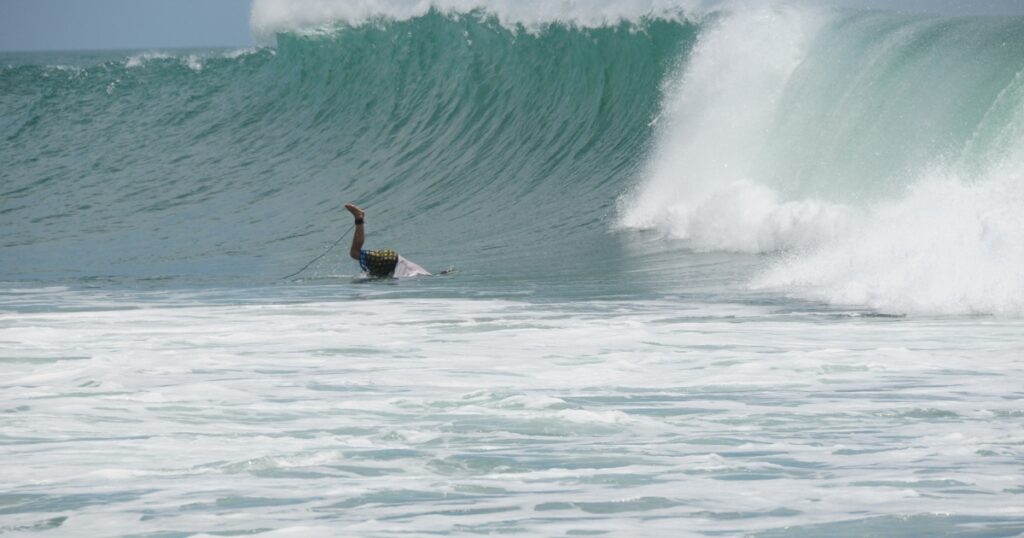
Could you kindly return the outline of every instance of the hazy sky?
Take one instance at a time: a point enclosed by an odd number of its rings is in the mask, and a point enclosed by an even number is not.
[[[250,0],[0,0],[0,50],[60,50],[134,48],[212,47],[242,47],[254,44],[249,28]],[[1024,0],[809,0],[816,3],[837,3],[849,6],[904,9],[952,14],[1024,14]]]
[[[0,0],[0,50],[70,50],[85,49],[247,46],[253,43],[249,28],[250,0]]]

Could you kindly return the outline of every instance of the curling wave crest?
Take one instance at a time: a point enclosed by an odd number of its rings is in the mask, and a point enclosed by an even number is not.
[[[1024,112],[1024,21],[1016,19],[913,17],[879,13],[848,13],[789,8],[766,8],[728,13],[703,30],[689,59],[666,84],[655,143],[639,185],[620,199],[620,224],[625,227],[657,230],[669,237],[686,240],[694,250],[720,250],[769,254],[770,264],[751,284],[833,304],[864,305],[896,313],[1021,315],[1024,311]]]

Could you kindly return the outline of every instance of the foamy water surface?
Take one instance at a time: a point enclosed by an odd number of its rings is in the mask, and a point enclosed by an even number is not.
[[[5,295],[15,309],[0,316],[4,378],[0,385],[0,472],[3,531],[55,530],[77,536],[244,534],[323,536],[473,535],[477,534],[678,536],[739,535],[916,535],[929,529],[965,536],[1012,536],[1024,531],[1024,501],[1021,320],[896,318],[779,305],[690,303],[670,296],[658,301],[547,301],[392,297],[392,288],[341,284],[263,291],[243,302],[182,293],[74,291],[54,287]]]

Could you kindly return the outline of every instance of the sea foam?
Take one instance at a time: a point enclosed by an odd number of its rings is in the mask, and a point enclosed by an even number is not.
[[[975,314],[1024,315],[1024,215],[1019,211],[1024,205],[1023,174],[1011,168],[997,172],[983,182],[971,184],[940,170],[912,186],[903,198],[874,205],[862,213],[846,232],[810,251],[788,254],[753,281],[755,287],[788,290],[799,295],[841,304],[865,304],[884,311],[936,314]]]
[[[940,76],[919,50],[923,38],[939,35],[939,42],[969,39],[970,26],[962,20],[943,27],[931,20],[897,20],[882,44],[868,49],[874,57],[823,82],[823,54],[835,54],[836,43],[849,45],[861,38],[855,32],[879,29],[870,19],[843,20],[839,14],[815,10],[771,7],[728,14],[702,33],[699,42],[676,76],[666,82],[657,138],[639,186],[620,200],[620,226],[657,230],[700,251],[717,250],[772,254],[774,262],[751,282],[756,289],[771,289],[829,303],[865,305],[889,312],[906,313],[1019,315],[1024,312],[1024,222],[1018,209],[1024,205],[1024,121],[1016,110],[1023,101],[1019,74],[1003,86],[984,86],[982,78],[949,76],[947,87],[930,89],[927,80]],[[919,103],[952,103],[962,94],[992,101],[983,115],[963,104],[933,111]],[[996,67],[1003,59],[982,40],[972,45]],[[958,124],[974,120],[975,128],[951,135],[938,126]],[[908,81],[892,83],[890,65],[904,65]],[[831,34],[851,34],[845,41],[819,39],[823,27]],[[914,138],[905,138],[905,124],[918,129]],[[891,161],[871,164],[871,155]],[[808,116],[805,110],[820,110],[821,116]]]

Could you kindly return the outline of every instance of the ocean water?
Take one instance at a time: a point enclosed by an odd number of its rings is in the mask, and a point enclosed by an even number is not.
[[[0,53],[0,534],[15,536],[476,536],[1021,536],[1024,527],[1024,18],[956,17],[790,4],[643,2],[347,2],[255,0],[250,22],[262,45],[250,50],[205,50]],[[352,218],[341,207],[352,200],[367,208],[367,246],[390,248],[443,276],[367,282],[346,254]]]

